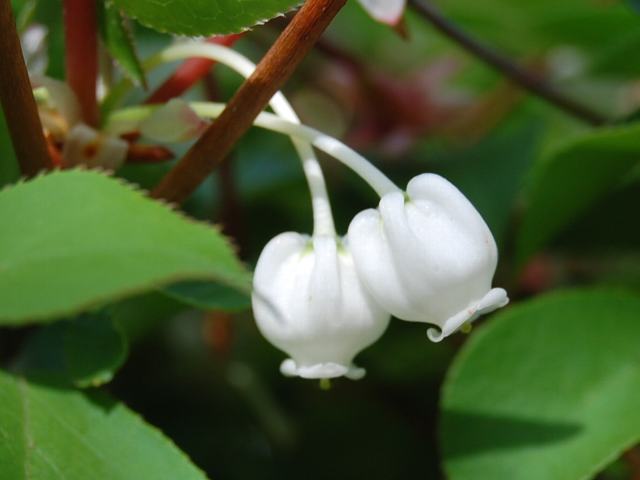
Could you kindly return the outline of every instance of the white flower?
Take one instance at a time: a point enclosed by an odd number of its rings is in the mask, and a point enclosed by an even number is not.
[[[374,299],[393,315],[403,320],[430,323],[440,327],[427,330],[431,341],[439,341],[481,315],[508,304],[506,292],[501,288],[490,289],[497,262],[497,249],[493,236],[481,216],[461,192],[444,178],[431,174],[423,174],[411,180],[406,193],[398,191],[383,195],[377,210],[372,209],[359,213],[350,224],[348,237],[358,274]]]
[[[43,90],[47,93],[39,101],[39,110],[40,116],[44,129],[55,138],[56,141],[63,142],[73,126],[81,122],[81,109],[75,94],[67,83],[44,76],[34,75],[30,76],[33,87],[41,91]]]
[[[31,77],[33,86],[46,91],[39,104],[39,112],[43,127],[57,142],[64,143],[62,154],[62,163],[65,168],[78,166],[97,167],[114,171],[118,169],[125,162],[129,146],[126,141],[116,136],[99,131],[81,122],[81,109],[76,96],[68,84],[51,78],[36,75]]]
[[[161,106],[151,115],[140,123],[139,129],[143,136],[159,142],[170,143],[183,142],[196,139],[205,131],[209,123],[201,119],[198,115],[184,100],[176,98]]]
[[[377,21],[391,25],[396,25],[401,19],[406,7],[406,0],[359,0],[360,3],[367,12]]]
[[[117,137],[105,135],[84,124],[81,123],[74,126],[69,133],[64,144],[63,153],[63,165],[66,167],[71,167],[83,165],[92,168],[98,167],[114,171],[118,169],[124,162],[126,158],[128,149],[128,143]]]
[[[382,310],[363,289],[356,273],[352,258],[347,245],[339,244],[335,237],[327,235],[308,236],[290,232],[281,234],[270,241],[262,252],[255,271],[252,301],[254,315],[259,329],[271,343],[292,357],[282,363],[281,370],[284,375],[315,379],[325,379],[343,376],[353,379],[359,379],[365,374],[364,370],[353,365],[353,359],[357,353],[377,340],[384,333],[389,321],[389,314]]]

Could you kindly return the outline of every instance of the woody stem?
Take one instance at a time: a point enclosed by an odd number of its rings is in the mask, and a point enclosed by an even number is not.
[[[0,100],[7,122],[12,142],[22,174],[29,176],[35,176],[39,171],[49,168],[51,164],[37,108],[24,59],[9,0],[1,0],[0,5],[0,50],[4,56],[0,64]]]

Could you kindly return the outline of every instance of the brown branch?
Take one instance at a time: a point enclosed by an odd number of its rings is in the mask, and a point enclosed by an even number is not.
[[[97,84],[98,68],[97,9],[95,0],[64,0],[63,8],[64,16],[65,44],[65,60],[67,81],[77,96],[81,109],[84,122],[95,127],[99,122],[99,112],[97,100]]]
[[[424,19],[433,25],[436,29],[466,50],[480,59],[531,93],[543,99],[567,113],[592,125],[597,126],[610,123],[609,119],[601,113],[566,96],[544,80],[518,65],[508,58],[498,53],[469,35],[452,22],[445,18],[429,0],[409,0],[409,5]]]
[[[186,199],[211,172],[223,161],[235,144],[251,126],[254,120],[281,86],[285,83],[308,52],[346,2],[346,0],[307,0],[291,22],[264,57],[251,77],[241,86],[220,116],[167,175],[152,193],[152,197],[165,199],[172,202],[180,203]]]
[[[0,49],[2,56],[0,63],[0,100],[6,119],[13,146],[23,175],[34,176],[40,171],[50,167],[50,160],[37,108],[15,25],[10,0],[0,0]]]

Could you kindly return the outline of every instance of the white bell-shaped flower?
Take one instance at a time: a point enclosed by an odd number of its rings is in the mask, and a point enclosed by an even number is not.
[[[491,287],[498,256],[495,241],[487,225],[474,207],[458,189],[442,177],[432,174],[423,174],[411,180],[406,192],[396,191],[383,196],[377,209],[364,210],[354,218],[349,228],[348,237],[358,274],[375,300],[396,317],[403,320],[429,323],[438,326],[427,331],[431,341],[439,341],[481,315],[506,305],[508,300],[505,290]]]
[[[353,360],[356,354],[376,341],[384,332],[391,316],[376,304],[364,289],[357,275],[348,246],[338,241],[334,236],[324,235],[308,236],[290,232],[281,234],[270,241],[262,252],[255,270],[252,301],[254,315],[259,329],[270,342],[292,357],[281,364],[281,372],[286,375],[312,379],[326,379],[344,376],[353,379],[359,379],[365,374],[364,370],[353,365]]]

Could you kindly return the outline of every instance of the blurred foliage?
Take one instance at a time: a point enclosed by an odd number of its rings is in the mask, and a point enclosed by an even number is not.
[[[52,375],[64,380],[69,384],[82,388],[99,386],[110,381],[117,370],[126,360],[128,345],[128,340],[107,312],[98,312],[93,314],[86,314],[71,320],[58,322],[40,330],[29,339],[19,360],[20,370],[33,374],[41,374]]]
[[[100,28],[102,38],[105,45],[109,52],[117,62],[128,77],[138,85],[146,86],[146,77],[140,60],[137,53],[132,31],[128,20],[110,1],[99,4]]]
[[[518,261],[523,262],[562,228],[600,199],[604,197],[622,183],[628,181],[629,175],[640,163],[640,124],[605,129],[568,142],[539,164],[533,174],[530,199],[531,204],[523,220],[518,239]]]

